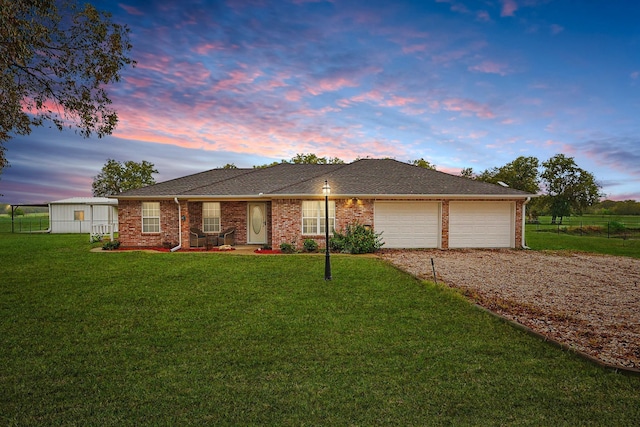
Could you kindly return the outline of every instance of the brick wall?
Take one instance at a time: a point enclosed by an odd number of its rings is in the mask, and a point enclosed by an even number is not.
[[[302,200],[298,199],[281,199],[272,201],[272,218],[278,218],[276,222],[272,222],[272,230],[271,243],[274,248],[278,248],[281,243],[293,243],[295,247],[301,248],[305,239],[312,239],[316,241],[320,247],[325,247],[325,234],[317,235],[302,235]],[[347,199],[333,199],[336,206],[336,219],[335,226],[337,230],[342,230],[346,225],[357,221],[362,224],[369,225],[373,225],[373,200]]]
[[[118,208],[119,224],[119,239],[122,247],[156,247],[164,244],[177,245],[179,240],[178,219],[178,205],[172,200],[160,200],[161,221],[161,231],[157,233],[142,233],[142,201],[120,200]],[[321,248],[325,246],[325,235],[302,236],[302,199],[277,199],[267,203],[267,241],[276,249],[283,243],[292,243],[300,249],[305,239],[310,238],[316,240]],[[346,199],[334,199],[336,206],[336,229],[341,230],[349,223],[358,222],[365,225],[372,225],[375,231],[374,214],[374,200]],[[247,243],[247,202],[237,201],[221,202],[221,225],[223,229],[232,226],[236,227],[235,242],[240,245]],[[202,228],[202,202],[192,202],[180,201],[181,215],[186,218],[182,223],[182,244],[184,248],[189,248],[189,227]],[[441,249],[449,248],[449,200],[437,199],[424,199],[424,200],[441,202]],[[515,237],[514,247],[522,248],[522,219],[524,214],[523,201],[515,201]],[[468,201],[488,201],[485,199],[472,199]]]
[[[160,232],[156,233],[142,233],[142,202],[138,200],[119,200],[118,208],[119,232],[119,240],[122,247],[159,247],[167,244],[174,246],[178,244],[178,205],[172,200],[145,200],[149,202],[160,202]]]

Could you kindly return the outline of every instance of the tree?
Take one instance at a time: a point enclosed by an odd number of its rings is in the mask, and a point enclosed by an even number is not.
[[[101,197],[112,195],[116,195],[122,192],[143,187],[149,185],[156,184],[152,174],[158,172],[152,163],[145,161],[138,163],[132,161],[128,161],[121,163],[112,159],[108,159],[101,171],[94,179],[92,186],[94,196]]]
[[[549,208],[553,224],[559,216],[561,224],[563,216],[568,216],[572,213],[582,214],[584,209],[596,203],[602,196],[599,185],[592,174],[578,167],[572,157],[567,157],[562,154],[558,154],[541,164],[545,170],[540,174],[547,194],[544,200]]]
[[[0,0],[0,100],[0,171],[7,166],[4,143],[10,140],[12,134],[29,135],[33,126],[41,126],[48,121],[60,130],[66,127],[76,127],[82,136],[89,137],[94,133],[99,137],[111,134],[117,123],[117,113],[110,107],[111,101],[104,87],[120,80],[120,71],[127,65],[136,65],[128,55],[131,48],[128,28],[111,22],[111,15],[97,10],[89,4],[80,7],[75,0]]]
[[[237,169],[237,166],[233,163],[228,163],[221,168],[223,169]]]
[[[422,168],[433,170],[436,170],[436,166],[434,165],[422,158],[414,160],[408,162],[411,164]]]
[[[334,158],[319,157],[312,153],[305,154],[299,153],[291,159],[290,163],[297,164],[344,164],[344,161],[336,157]],[[283,161],[285,163],[289,162]]]
[[[472,168],[470,167],[466,167],[468,168],[463,168],[460,172],[460,176],[463,177],[470,179],[475,179],[475,175]]]
[[[477,180],[496,184],[502,182],[506,184],[511,188],[520,190],[535,194],[540,191],[540,183],[538,170],[539,166],[539,160],[535,157],[527,157],[521,156],[501,167],[495,167],[484,171],[476,177]]]
[[[336,157],[332,158],[322,157],[318,157],[316,154],[310,153],[307,154],[299,153],[290,160],[284,160],[284,159],[279,162],[275,161],[269,164],[257,165],[252,166],[254,169],[271,167],[280,164],[284,163],[301,164],[343,164],[346,162]]]

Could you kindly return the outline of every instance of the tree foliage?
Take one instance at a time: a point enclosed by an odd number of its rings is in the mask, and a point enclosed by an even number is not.
[[[413,160],[409,162],[410,164],[427,169],[434,170],[436,170],[436,166],[423,158]]]
[[[117,113],[110,107],[111,101],[104,87],[120,80],[120,72],[125,66],[136,64],[129,56],[130,47],[128,27],[111,22],[110,14],[98,11],[90,4],[79,6],[75,0],[0,0],[0,66],[2,70],[0,77],[0,171],[7,165],[4,143],[10,140],[12,134],[27,135],[33,126],[40,126],[49,121],[60,130],[66,127],[76,127],[82,136],[88,137],[95,133],[99,137],[111,134],[117,123]]]
[[[112,159],[108,159],[101,171],[94,179],[92,184],[93,194],[96,197],[103,197],[112,195],[116,195],[124,191],[135,189],[154,184],[156,184],[152,174],[158,172],[152,163],[145,161],[138,163],[132,161],[128,161],[121,163]]]
[[[557,217],[561,218],[569,215],[573,212],[580,214],[588,207],[598,202],[601,196],[600,190],[601,186],[596,181],[592,174],[578,167],[573,158],[559,153],[543,163],[544,171],[540,174],[546,193],[545,200],[552,217],[552,223],[555,223]]]
[[[540,190],[539,183],[539,160],[535,157],[529,157],[521,156],[503,166],[485,170],[476,177],[477,180],[496,184],[502,182],[506,184],[511,188],[520,190],[535,194]]]
[[[298,164],[344,164],[345,162],[337,157],[331,158],[323,157],[319,157],[315,154],[311,153],[299,153],[289,160],[284,160],[284,159],[279,162],[273,162],[269,164],[259,165],[254,165],[253,167],[254,169],[261,168],[265,168],[285,163]]]
[[[344,164],[344,161],[336,157],[335,158],[319,157],[315,154],[311,153],[305,154],[299,153],[290,160],[290,162],[283,161],[284,163],[303,164]]]
[[[460,176],[466,178],[471,179],[475,179],[475,175],[472,167],[467,167],[460,170]]]
[[[633,200],[615,201],[607,199],[595,205],[594,206],[594,212],[603,215],[640,215],[640,202]]]

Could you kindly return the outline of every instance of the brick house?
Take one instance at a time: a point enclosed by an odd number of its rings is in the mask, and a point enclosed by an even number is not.
[[[119,225],[119,239],[122,247],[154,247],[165,245],[189,249],[190,228],[194,227],[212,235],[228,227],[235,227],[235,245],[251,244],[278,247],[283,241],[300,247],[305,239],[315,239],[322,248],[325,244],[325,202],[322,189],[326,179],[330,186],[329,207],[329,230],[341,230],[348,224],[356,221],[382,233],[385,248],[520,248],[524,246],[524,212],[527,201],[535,195],[506,187],[477,181],[415,166],[389,159],[362,159],[349,164],[323,165],[284,163],[265,168],[249,169],[215,169],[125,192],[113,197],[118,199]]]

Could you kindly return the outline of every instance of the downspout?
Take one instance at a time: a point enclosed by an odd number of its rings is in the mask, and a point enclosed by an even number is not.
[[[182,237],[181,226],[182,220],[181,211],[181,207],[177,197],[173,197],[176,204],[178,204],[178,210],[179,230],[179,243],[177,247],[171,248],[170,252],[174,252],[181,249],[182,245]]]
[[[531,197],[527,197],[527,198],[524,202],[522,208],[522,248],[525,249],[531,249],[525,244],[526,220],[526,207],[527,203],[531,200]]]

